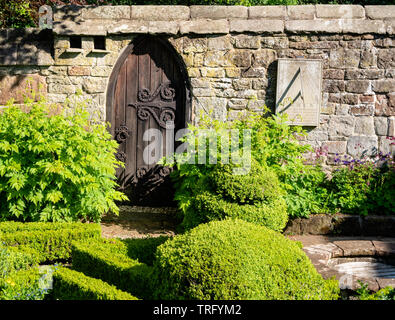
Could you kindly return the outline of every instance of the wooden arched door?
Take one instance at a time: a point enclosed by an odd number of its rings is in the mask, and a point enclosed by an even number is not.
[[[166,124],[170,121],[174,121],[174,137],[177,130],[185,128],[190,118],[190,105],[188,80],[185,66],[175,50],[167,41],[151,36],[145,36],[137,39],[126,48],[118,60],[111,75],[108,89],[107,102],[107,120],[111,122],[111,131],[115,140],[120,144],[116,157],[125,163],[125,168],[117,170],[118,181],[122,189],[129,197],[131,204],[147,206],[169,206],[174,205],[173,199],[174,191],[169,177],[170,169],[157,164],[151,160],[167,154],[166,139],[172,136]],[[147,162],[149,154],[152,158]]]

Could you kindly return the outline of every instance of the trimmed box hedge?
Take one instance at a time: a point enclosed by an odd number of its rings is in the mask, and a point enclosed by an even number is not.
[[[149,286],[150,276],[152,267],[131,258],[128,254],[126,244],[119,240],[112,240],[100,239],[100,240],[85,242],[73,242],[72,247],[72,261],[73,269],[95,278],[99,278],[115,286],[120,289],[128,292],[140,298],[145,299],[150,297],[151,293],[148,288]]]
[[[137,298],[126,292],[119,290],[114,286],[107,283],[101,280],[87,276],[80,272],[62,267],[58,267],[53,276],[53,289],[51,293],[51,298],[63,300],[138,300]]]
[[[28,247],[36,251],[39,255],[38,259],[40,263],[47,261],[62,260],[70,259],[71,254],[71,241],[76,240],[96,239],[101,237],[101,228],[99,224],[93,223],[88,224],[82,223],[49,223],[31,222],[27,223],[17,222],[0,222],[0,242],[7,246],[17,246],[26,251]]]

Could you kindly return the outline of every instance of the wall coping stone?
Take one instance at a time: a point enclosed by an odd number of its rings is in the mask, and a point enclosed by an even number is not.
[[[147,33],[188,34],[223,34],[231,32],[274,33],[288,32],[293,33],[339,33],[362,34],[368,33],[379,34],[395,34],[395,5],[373,6],[349,5],[312,5],[290,6],[207,6],[203,5],[195,6],[144,5],[124,6],[82,6],[64,5],[54,7],[54,26],[53,33],[61,35],[100,35],[124,33]],[[128,25],[128,27],[117,27],[117,24]],[[165,28],[168,21],[169,27]]]

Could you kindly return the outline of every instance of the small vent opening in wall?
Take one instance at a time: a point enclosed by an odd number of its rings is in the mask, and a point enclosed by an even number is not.
[[[103,36],[98,36],[94,37],[94,49],[99,50],[106,50],[105,41],[105,37]]]
[[[70,48],[76,48],[81,49],[82,47],[82,40],[80,36],[71,36],[70,39]]]

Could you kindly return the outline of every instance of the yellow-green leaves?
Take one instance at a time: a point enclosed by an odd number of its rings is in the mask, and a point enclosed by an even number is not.
[[[11,101],[0,115],[0,220],[17,219],[28,221],[76,221],[82,219],[90,221],[99,221],[102,214],[110,210],[117,212],[115,201],[127,198],[120,192],[116,191],[115,174],[116,166],[122,165],[114,156],[118,146],[106,129],[106,124],[92,123],[91,116],[87,111],[83,102],[78,99],[71,98],[61,106],[53,105],[42,99],[37,102],[27,98],[24,106],[14,105]]]

